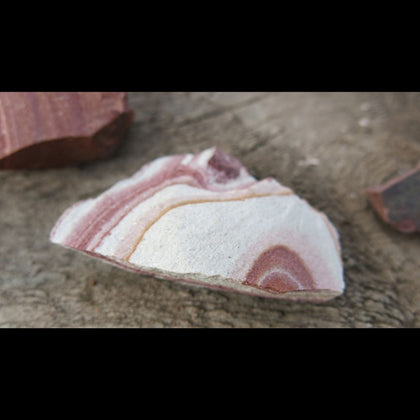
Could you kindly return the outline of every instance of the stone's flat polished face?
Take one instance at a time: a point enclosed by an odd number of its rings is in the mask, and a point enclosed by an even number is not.
[[[195,155],[187,154],[161,157],[144,166],[132,176],[119,182],[97,197],[76,203],[64,212],[51,232],[51,241],[101,259],[122,268],[157,277],[213,288],[267,297],[324,302],[343,293],[344,283],[338,233],[325,214],[317,211],[287,188],[272,178],[257,181],[238,160],[216,148],[211,148]]]
[[[133,121],[133,112],[128,108],[127,96],[126,92],[0,92],[0,169],[38,169],[71,165],[107,157],[113,153]]]
[[[370,202],[380,217],[387,223],[396,229],[404,233],[420,232],[420,167],[407,173],[397,177],[380,186],[369,188],[367,191]]]

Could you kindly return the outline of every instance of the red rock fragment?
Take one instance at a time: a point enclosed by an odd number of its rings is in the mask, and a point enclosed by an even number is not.
[[[133,119],[133,112],[128,106],[126,92],[0,92],[0,169],[38,169],[67,166],[109,157],[121,142]]]
[[[396,229],[404,233],[420,232],[420,166],[406,174],[396,177],[384,184],[376,187],[372,187],[367,189],[368,198],[373,207],[381,218],[384,221]]]

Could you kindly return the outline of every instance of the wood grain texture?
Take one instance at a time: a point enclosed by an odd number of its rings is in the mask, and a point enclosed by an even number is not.
[[[135,120],[123,144],[112,159],[60,170],[0,172],[0,226],[2,234],[0,241],[0,327],[328,327],[420,327],[420,236],[402,234],[385,225],[368,204],[365,188],[382,183],[420,163],[419,121],[420,113],[420,94],[412,93],[213,93],[129,93],[129,102],[135,113]],[[128,177],[146,163],[159,156],[180,153],[196,153],[214,145],[239,158],[253,175],[260,178],[271,176],[300,195],[316,208],[326,213],[340,232],[346,285],[345,295],[323,304],[288,302],[204,289],[130,273],[49,243],[48,233],[63,210],[78,200],[97,195],[121,179]]]

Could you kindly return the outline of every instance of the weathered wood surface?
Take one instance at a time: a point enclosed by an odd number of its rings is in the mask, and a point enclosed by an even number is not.
[[[420,236],[400,234],[380,221],[368,203],[365,190],[415,166],[420,160],[420,93],[248,93],[130,93],[129,100],[135,112],[135,121],[126,139],[114,157],[108,160],[60,170],[0,172],[0,327],[420,327]],[[288,302],[204,289],[130,273],[52,244],[48,240],[49,232],[62,211],[78,200],[97,195],[117,181],[132,174],[144,164],[161,155],[190,152],[196,153],[215,144],[239,158],[252,174],[260,178],[271,176],[293,189],[315,207],[327,213],[341,234],[346,285],[344,296],[322,304]]]

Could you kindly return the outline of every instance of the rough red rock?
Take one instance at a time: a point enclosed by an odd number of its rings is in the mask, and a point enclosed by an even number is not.
[[[103,260],[122,268],[140,273],[191,284],[267,297],[314,301],[324,301],[340,295],[344,289],[343,272],[340,254],[339,235],[327,217],[271,177],[257,181],[238,160],[212,147],[196,155],[188,154],[161,157],[147,164],[132,176],[119,182],[97,197],[76,203],[64,212],[52,230],[50,237],[53,242]]]
[[[115,151],[133,120],[133,111],[129,109],[126,92],[0,92],[0,169],[38,169],[67,166],[109,157]]]
[[[403,233],[411,233],[420,231],[420,167],[412,170],[407,173],[394,178],[382,185],[373,187],[367,189],[368,198],[373,207],[382,220]]]

